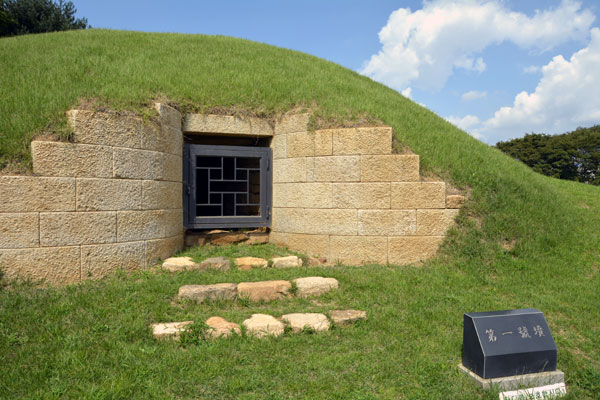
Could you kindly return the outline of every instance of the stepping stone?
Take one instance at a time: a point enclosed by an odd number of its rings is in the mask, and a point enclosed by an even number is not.
[[[333,289],[335,289],[339,287],[338,281],[334,278],[312,277],[307,277],[305,278],[299,278],[294,280],[297,290],[296,295],[300,297],[304,297],[317,296],[327,292]]]
[[[182,322],[162,323],[152,324],[153,335],[156,339],[169,338],[178,339],[181,332],[183,332],[186,328],[186,326],[193,324],[193,321],[184,321]]]
[[[222,284],[202,285],[186,285],[179,288],[178,297],[179,300],[187,299],[192,300],[198,303],[201,303],[207,300],[234,300],[237,295],[237,288],[235,284],[231,283],[220,283]]]
[[[339,326],[343,326],[347,325],[352,324],[360,320],[367,320],[367,315],[365,311],[355,310],[349,309],[347,310],[333,310],[330,312],[330,316],[335,325]]]
[[[257,233],[249,232],[248,234],[249,238],[244,244],[252,245],[261,244],[265,244],[269,243],[269,234],[267,233],[262,233],[264,232]]]
[[[260,258],[252,257],[243,257],[235,259],[235,265],[240,269],[262,268],[266,268],[268,265],[268,261],[264,259]]]
[[[291,288],[291,284],[289,281],[279,280],[273,281],[247,282],[238,283],[237,288],[239,297],[246,298],[254,302],[257,302],[263,300],[268,301],[280,299],[289,295],[289,291]]]
[[[172,257],[165,260],[162,265],[162,268],[171,272],[175,272],[188,270],[199,269],[199,265],[193,261],[191,257]]]
[[[285,268],[298,267],[302,266],[302,261],[303,260],[296,256],[291,255],[293,256],[271,258],[271,260],[273,268]]]
[[[285,326],[284,324],[272,316],[264,314],[253,314],[250,318],[245,320],[242,324],[246,329],[247,333],[252,336],[260,338],[267,336],[279,336],[283,334]]]
[[[214,316],[208,319],[204,322],[209,326],[207,333],[210,338],[216,339],[222,337],[228,337],[232,334],[241,334],[241,330],[239,325],[228,321],[218,316]]]
[[[224,271],[230,270],[230,260],[225,257],[212,257],[214,258],[209,258],[201,262],[198,266],[202,269],[214,269]]]
[[[330,324],[327,318],[324,314],[316,313],[293,313],[291,314],[286,314],[281,317],[283,321],[288,323],[292,329],[293,332],[300,332],[305,329],[311,329],[317,332],[326,331],[330,328]]]

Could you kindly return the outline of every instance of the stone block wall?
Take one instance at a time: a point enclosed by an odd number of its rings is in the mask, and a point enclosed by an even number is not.
[[[177,110],[163,104],[155,104],[160,119],[156,122],[128,115],[82,110],[72,110],[67,113],[68,121],[74,132],[74,143],[34,141],[31,146],[35,176],[0,176],[0,268],[8,279],[28,278],[52,284],[73,283],[84,279],[101,277],[118,268],[137,269],[150,265],[159,258],[166,258],[183,247],[182,174],[182,143],[181,116]]]
[[[434,255],[458,212],[459,203],[447,201],[445,182],[426,182],[419,175],[419,156],[412,154],[392,154],[392,129],[388,127],[368,127],[320,130],[309,132],[307,128],[309,114],[298,114],[284,118],[275,125],[271,146],[273,150],[273,200],[271,242],[316,256],[326,256],[330,262],[338,261],[348,264],[376,263],[405,264],[418,262]]]

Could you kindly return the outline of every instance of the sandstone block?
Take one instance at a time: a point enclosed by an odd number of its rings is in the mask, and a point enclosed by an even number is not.
[[[454,223],[454,218],[458,215],[459,209],[442,209],[440,210],[417,210],[416,215],[416,225],[417,227],[416,234],[422,236],[443,236]]]
[[[290,281],[276,280],[274,281],[248,282],[243,282],[238,284],[238,292],[240,297],[247,298],[251,301],[256,302],[263,300],[266,301],[277,300],[288,296],[291,286]]]
[[[84,110],[71,110],[67,112],[67,121],[74,131],[74,138],[76,143],[94,144],[134,148],[140,148],[141,144],[141,128],[144,121],[140,118],[127,114],[99,112]]]
[[[356,235],[358,225],[357,210],[351,209],[305,209],[305,215],[304,228],[303,233],[318,234]]]
[[[68,178],[20,176],[0,176],[0,212],[14,213],[29,212],[60,211],[75,211],[76,200],[75,191],[75,178]]]
[[[162,264],[162,269],[172,272],[176,272],[188,270],[203,269],[207,269],[207,267],[202,267],[197,263],[193,261],[191,257],[170,257],[165,260]]]
[[[33,141],[31,145],[33,168],[34,173],[46,176],[69,177],[112,177],[112,148],[107,146],[63,143],[65,142]]]
[[[168,209],[164,211],[164,220],[163,220],[165,231],[165,237],[168,237],[181,235],[184,233],[183,220],[183,209]]]
[[[402,265],[420,262],[432,257],[436,254],[439,246],[442,242],[444,238],[443,236],[414,236],[412,237],[390,237],[388,243],[388,260],[390,264]]]
[[[81,246],[81,255],[82,278],[89,278],[96,279],[106,276],[118,269],[131,270],[139,270],[145,266],[145,243],[141,242],[116,243],[103,245]]]
[[[179,288],[178,297],[179,300],[190,300],[199,303],[205,302],[207,300],[213,301],[216,300],[235,300],[238,293],[236,285],[232,283],[220,283],[222,284],[202,285],[186,285]]]
[[[375,236],[330,236],[330,256],[327,258],[333,262],[338,261],[348,265],[358,265],[371,263],[378,264],[387,264],[387,238]]]
[[[53,247],[51,248],[4,249],[0,250],[0,269],[2,269],[5,278],[9,281],[17,279],[30,279],[35,282],[57,285],[64,285],[81,281],[80,260],[80,252],[79,247]]]
[[[399,183],[393,182],[391,185],[391,208],[398,209],[416,209],[445,208],[445,182],[418,182],[414,183],[406,182]]]
[[[39,218],[38,213],[6,213],[0,215],[0,249],[38,247],[39,245]]]
[[[229,232],[225,232],[217,235],[212,235],[210,239],[210,243],[214,245],[228,245],[247,241],[249,237],[246,233]]]
[[[152,151],[140,150],[125,148],[115,148],[113,156],[114,177],[119,178],[154,180],[163,178],[163,171],[165,170],[164,153]]]
[[[40,213],[40,243],[42,247],[66,246],[73,245],[93,244],[112,243],[116,241],[116,216],[115,212],[83,212],[79,213],[71,212],[60,212],[56,213]]]
[[[330,324],[328,319],[324,314],[316,313],[293,313],[291,314],[286,314],[281,317],[284,322],[288,323],[291,328],[293,332],[300,332],[306,329],[312,330],[316,332],[320,332],[329,330]]]
[[[166,259],[180,250],[183,249],[183,235],[180,235],[164,239],[150,240],[146,241],[145,257],[147,266],[153,265],[160,259]]]
[[[169,338],[178,339],[180,335],[189,325],[193,324],[193,321],[182,321],[184,322],[161,323],[156,324],[152,324],[153,336],[157,339]]]
[[[390,208],[390,199],[391,187],[390,183],[333,183],[333,208],[352,208],[375,209],[383,209]]]
[[[332,154],[332,133],[328,130],[320,130],[322,131],[310,132],[303,132],[291,133],[287,135],[287,157],[293,158],[296,157],[301,157],[324,156]]]
[[[142,209],[182,209],[183,205],[182,204],[182,183],[178,182],[159,181],[149,180],[142,181],[142,196],[141,205]]]
[[[273,136],[273,129],[266,120],[250,117],[242,117],[222,115],[200,114],[186,114],[183,123],[182,129],[184,132],[201,134],[204,133],[235,136],[268,137]]]
[[[302,113],[290,114],[292,113],[284,115],[276,121],[274,130],[275,134],[284,134],[296,132],[300,132],[307,131],[309,122],[311,117],[309,113]]]
[[[230,269],[230,260],[225,257],[213,257],[204,260],[198,265],[202,269],[213,269],[222,271],[226,271]]]
[[[283,134],[276,134],[272,139],[270,146],[272,150],[274,160],[287,158],[287,135]]]
[[[286,208],[272,207],[272,228],[274,231],[287,232],[304,232],[305,226],[305,210],[301,208]]]
[[[359,235],[376,236],[384,236],[391,235],[395,236],[414,235],[417,228],[417,219],[415,210],[358,210],[358,231]]]
[[[315,157],[314,159],[313,180],[317,182],[345,182],[360,181],[360,156],[328,156],[324,157]]]
[[[161,173],[156,179],[161,180],[177,182],[182,182],[183,163],[182,156],[178,155],[163,153],[164,164],[164,168]]]
[[[268,265],[268,261],[264,259],[255,257],[241,257],[234,260],[234,264],[239,268],[243,266],[248,266],[251,268],[266,268]]]
[[[264,314],[253,314],[250,318],[243,321],[242,325],[245,327],[248,334],[255,337],[260,338],[268,336],[281,336],[284,332],[285,325],[272,316]]]
[[[273,185],[273,207],[311,208],[332,208],[332,183],[280,183]]]
[[[465,201],[465,197],[461,195],[449,195],[447,196],[446,197],[446,208],[451,209],[457,209],[461,208]]]
[[[294,182],[306,182],[313,173],[313,165],[314,163],[313,158],[304,157],[302,158],[295,158],[277,159],[273,161],[273,183]]]
[[[181,131],[182,121],[182,116],[180,112],[176,109],[166,104],[156,102],[158,103],[154,103],[154,109],[158,112],[159,116],[159,120],[162,125],[167,125],[177,129]]]
[[[360,165],[361,169],[360,180],[364,182],[418,182],[420,178],[419,173],[419,155],[403,155],[393,154],[391,155],[369,155],[361,156]]]
[[[364,127],[360,128],[351,128],[334,130],[333,135],[333,154],[338,155],[377,154],[379,155],[391,153],[392,139],[392,128],[388,127]]]
[[[358,321],[365,320],[367,319],[367,315],[365,311],[355,310],[349,309],[347,310],[331,310],[330,315],[331,319],[336,326],[344,326],[352,324]]]
[[[249,238],[244,244],[251,245],[264,244],[269,243],[269,233],[250,233],[252,234],[248,234]]]
[[[228,337],[233,334],[241,335],[241,330],[239,325],[228,321],[218,316],[214,316],[206,320],[206,325],[210,328],[207,330],[207,334],[210,338],[215,339],[222,337]]]
[[[183,150],[183,135],[181,130],[168,125],[157,125],[150,123],[146,123],[142,130],[142,149],[147,150],[167,153],[179,156],[182,156]]]
[[[327,258],[325,257],[320,257],[318,258],[309,256],[307,259],[307,265],[310,266],[322,266],[327,264]]]
[[[76,196],[77,194],[77,211],[102,211],[133,210],[140,209],[142,192],[142,185],[140,181],[113,179],[77,178]]]
[[[293,256],[280,257],[276,257],[271,259],[272,266],[275,268],[286,268],[301,267],[302,265],[302,261],[303,260],[296,256],[291,255]]]
[[[318,256],[329,255],[329,235],[323,235],[302,234],[290,233],[285,233],[271,232],[271,237],[270,241],[273,243],[285,246],[292,250],[312,255]]]
[[[145,210],[143,211],[121,211],[117,212],[117,241],[121,242],[163,238],[170,235],[166,235],[165,210]]]
[[[339,285],[338,281],[334,278],[314,277],[307,277],[303,278],[298,278],[292,281],[295,283],[297,289],[296,296],[301,297],[305,297],[318,296],[327,292],[333,289],[337,289]]]

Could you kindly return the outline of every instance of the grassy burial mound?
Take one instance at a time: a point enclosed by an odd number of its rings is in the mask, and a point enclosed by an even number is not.
[[[399,149],[405,146],[421,156],[422,174],[436,175],[469,192],[469,198],[438,257],[419,267],[377,266],[187,272],[174,274],[145,271],[58,289],[36,289],[21,283],[0,291],[0,393],[2,398],[447,398],[497,398],[497,394],[480,391],[455,368],[461,357],[463,312],[532,307],[544,310],[559,349],[558,369],[564,370],[570,398],[591,399],[600,398],[600,188],[544,177],[472,137],[394,91],[342,67],[305,54],[226,37],[89,30],[0,39],[0,165],[6,173],[27,171],[31,137],[42,134],[68,138],[63,112],[79,105],[147,113],[153,99],[164,99],[186,111],[229,111],[275,118],[289,109],[307,107],[316,111],[315,126],[355,125],[377,120],[393,127]],[[205,320],[214,314],[239,323],[253,313],[285,314],[305,310],[324,313],[340,307],[367,310],[368,320],[353,329],[333,329],[327,333],[292,335],[263,340],[238,337],[211,343],[195,343],[184,348],[173,342],[155,342],[149,327],[154,322]],[[181,285],[285,279],[316,275],[337,278],[341,289],[316,300],[294,298],[273,304],[216,303],[203,306],[171,303]],[[281,248],[265,247],[195,249],[187,253],[198,261],[209,256],[269,256],[283,252]]]

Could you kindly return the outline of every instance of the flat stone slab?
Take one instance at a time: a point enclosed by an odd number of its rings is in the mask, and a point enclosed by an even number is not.
[[[193,321],[182,321],[184,322],[160,323],[152,324],[153,336],[157,339],[168,338],[172,338],[177,339],[181,333],[185,330],[187,326],[193,324]]]
[[[206,320],[206,324],[209,328],[207,331],[208,336],[213,339],[216,339],[222,337],[228,337],[233,334],[241,335],[241,330],[239,325],[228,321],[221,317],[214,316]]]
[[[268,265],[268,261],[264,259],[260,258],[252,257],[242,257],[234,259],[235,266],[241,269],[260,268],[266,268]]]
[[[505,377],[486,379],[482,378],[467,368],[461,363],[458,366],[461,371],[466,374],[480,387],[484,389],[495,388],[502,391],[513,390],[523,387],[528,388],[543,386],[560,383],[564,383],[564,372],[559,370],[537,373],[520,375]]]
[[[222,284],[202,285],[186,285],[179,288],[178,297],[179,301],[186,299],[201,303],[207,300],[234,300],[237,296],[237,286],[232,283],[220,283]]]
[[[324,314],[316,313],[293,313],[291,314],[286,314],[281,317],[283,321],[288,323],[292,329],[293,332],[299,332],[305,329],[311,329],[317,332],[326,331],[329,329],[330,325],[329,321]]]
[[[247,241],[249,239],[248,235],[242,233],[226,232],[224,233],[218,233],[210,236],[210,243],[213,245],[226,245],[238,243]]]
[[[303,260],[296,256],[291,255],[293,256],[279,257],[273,258],[271,259],[272,265],[272,267],[277,268],[286,268],[301,267],[302,265],[302,261]]]
[[[242,325],[245,327],[248,334],[259,338],[269,336],[279,336],[283,334],[285,326],[283,323],[272,316],[264,314],[253,314],[250,318],[243,321]]]
[[[367,313],[364,311],[350,309],[346,310],[333,310],[330,312],[330,316],[335,325],[340,326],[344,326],[352,324],[358,321],[367,319]]]
[[[293,280],[297,288],[296,296],[303,297],[317,296],[339,287],[339,283],[335,278],[313,277],[308,277],[304,278],[300,278]]]
[[[266,301],[277,300],[288,296],[291,285],[290,281],[278,280],[272,281],[248,282],[242,282],[237,285],[238,297],[247,298],[251,301],[256,302],[263,300]]]
[[[226,271],[230,269],[230,260],[225,257],[215,257],[206,259],[199,264],[200,269],[213,269],[222,271]]]
[[[200,265],[194,262],[191,257],[172,257],[165,260],[162,265],[162,268],[171,272],[175,272],[188,270],[199,269]]]

